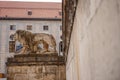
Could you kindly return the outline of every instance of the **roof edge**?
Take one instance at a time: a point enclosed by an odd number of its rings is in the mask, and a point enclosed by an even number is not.
[[[13,17],[10,18],[0,17],[0,20],[40,20],[47,21],[45,20],[54,21],[62,21],[62,19],[60,18],[11,18]]]
[[[57,4],[61,3],[60,4],[63,2],[41,2],[43,1],[39,2],[29,1],[6,1],[2,0],[4,1],[0,0],[0,2],[12,2],[10,3],[14,2],[12,3],[16,2],[27,3],[59,3]]]

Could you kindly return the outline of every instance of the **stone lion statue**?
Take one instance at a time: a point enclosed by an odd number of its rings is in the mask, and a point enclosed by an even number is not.
[[[32,52],[41,52],[39,53],[48,52],[56,52],[56,42],[53,36],[49,34],[43,33],[32,33],[28,31],[22,30],[18,30],[14,33],[16,34],[11,35],[10,38],[11,36],[13,40],[18,41],[20,42],[23,47],[21,51],[19,52],[21,53],[25,53],[29,51]],[[43,47],[39,48],[38,47],[39,45],[43,45]]]

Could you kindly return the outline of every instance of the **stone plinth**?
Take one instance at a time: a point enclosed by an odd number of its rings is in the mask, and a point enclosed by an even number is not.
[[[8,60],[6,64],[7,66],[7,76],[8,80],[65,80],[65,72],[64,57],[57,56],[56,54],[24,54],[20,55],[16,55],[12,58],[8,58]]]

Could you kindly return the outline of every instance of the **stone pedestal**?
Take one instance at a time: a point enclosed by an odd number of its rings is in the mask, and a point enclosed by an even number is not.
[[[65,70],[64,57],[60,56],[58,56],[55,54],[24,54],[20,55],[16,55],[12,58],[8,58],[6,65],[7,65],[7,79],[10,80],[65,80]]]

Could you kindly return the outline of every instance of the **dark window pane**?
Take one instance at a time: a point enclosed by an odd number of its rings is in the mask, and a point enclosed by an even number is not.
[[[32,11],[28,11],[28,15],[32,15]]]
[[[9,41],[9,52],[15,52],[15,41]]]
[[[60,27],[60,30],[62,30],[62,24]]]
[[[16,25],[10,25],[10,30],[16,30]]]
[[[63,45],[62,40],[59,44],[60,53],[61,52],[63,52]]]
[[[27,25],[27,30],[32,30],[32,25]]]
[[[48,30],[48,25],[44,25],[43,28],[43,30]]]
[[[59,15],[62,16],[62,12],[60,10]]]

